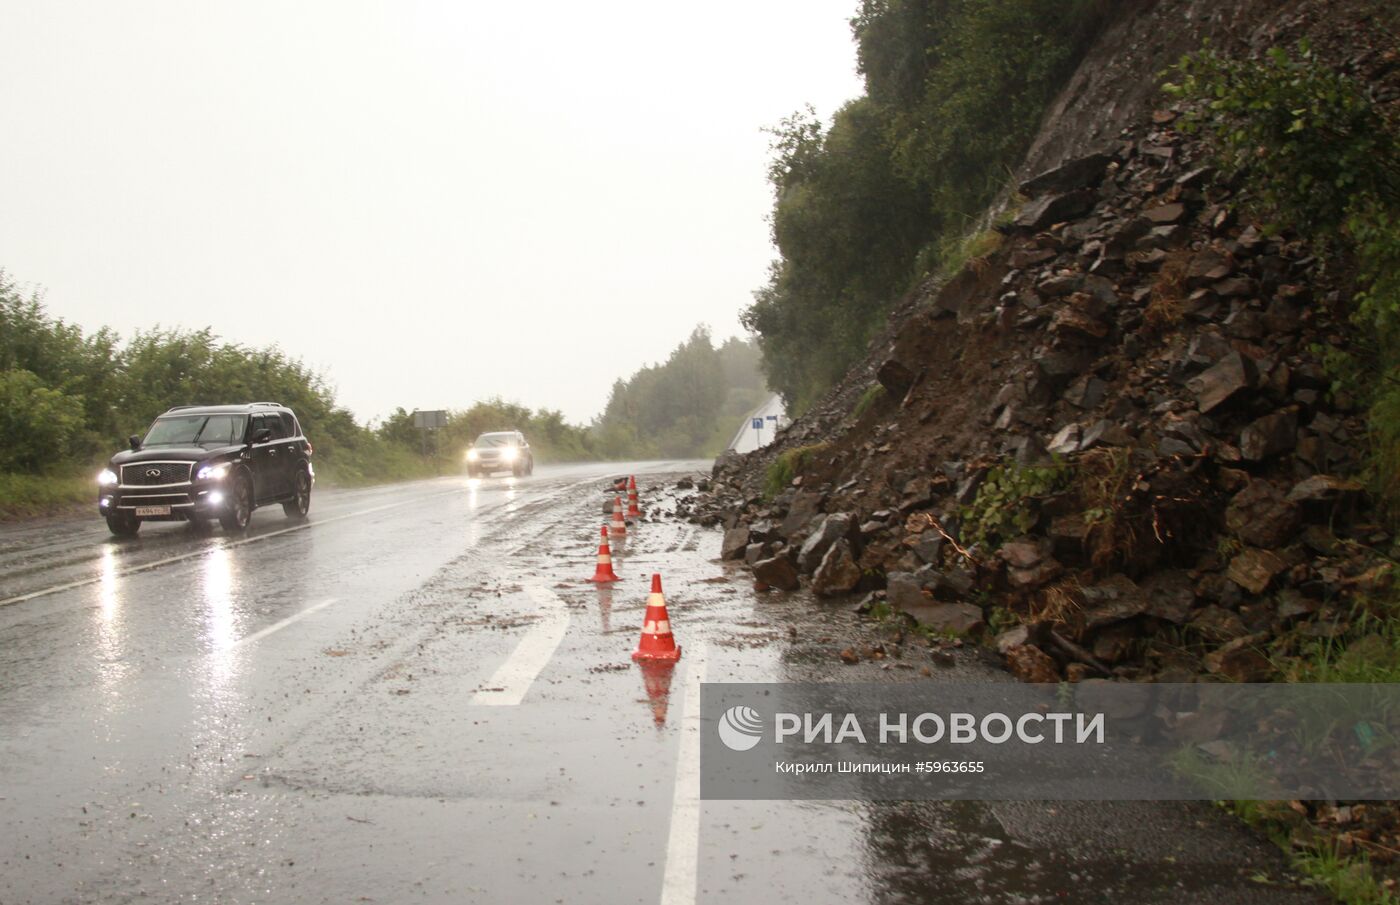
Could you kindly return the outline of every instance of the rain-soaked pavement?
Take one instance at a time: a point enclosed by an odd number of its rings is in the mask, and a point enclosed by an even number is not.
[[[181,525],[147,525],[134,542],[111,541],[97,516],[3,526],[0,541],[0,902],[294,902],[751,903],[1322,902],[1289,880],[1279,853],[1206,804],[696,802],[695,724],[685,719],[702,674],[707,681],[924,681],[1000,677],[972,649],[948,664],[914,649],[899,661],[844,666],[833,653],[867,631],[845,607],[752,592],[742,572],[717,562],[719,535],[676,520],[644,521],[615,552],[622,581],[608,591],[590,586],[604,480],[628,466],[542,466],[531,479],[446,479],[342,493],[317,490],[310,522],[286,522],[278,508],[259,511],[247,536],[197,535]],[[669,612],[686,654],[672,675],[646,677],[631,662],[652,571],[664,572]],[[676,477],[702,462],[635,465],[646,503],[662,508]]]

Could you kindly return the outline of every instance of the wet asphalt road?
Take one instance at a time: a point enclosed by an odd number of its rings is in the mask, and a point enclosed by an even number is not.
[[[603,591],[581,580],[592,574],[604,480],[629,466],[542,466],[531,479],[444,479],[357,491],[316,492],[309,522],[287,522],[278,507],[257,512],[247,536],[196,535],[182,525],[147,525],[133,542],[114,542],[97,516],[0,526],[0,902],[580,902],[595,903],[902,902],[1321,902],[1287,878],[1280,854],[1205,804],[695,802],[691,700],[702,672],[707,681],[933,681],[1000,676],[970,650],[921,679],[928,651],[910,652],[907,662],[843,666],[834,652],[875,629],[858,624],[848,607],[816,604],[805,595],[755,595],[741,572],[717,562],[719,534],[668,518],[643,522],[616,552],[622,583]],[[686,653],[670,680],[650,685],[631,662],[651,571],[664,572],[671,618]],[[675,478],[703,463],[651,463],[634,467],[653,511],[667,508]]]

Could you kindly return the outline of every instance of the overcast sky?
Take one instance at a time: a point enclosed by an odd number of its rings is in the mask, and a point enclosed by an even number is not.
[[[539,2],[284,0],[270,2],[0,1],[0,267],[21,284],[43,289],[50,312],[87,328],[212,327],[225,338],[251,345],[277,344],[327,373],[345,404],[364,420],[404,408],[462,407],[494,394],[584,421],[601,411],[613,379],[663,358],[698,322],[710,323],[718,339],[742,332],[737,319],[773,255],[765,219],[771,200],[765,177],[769,126],[809,101],[824,118],[860,91],[848,23],[856,0],[713,0],[704,4]]]

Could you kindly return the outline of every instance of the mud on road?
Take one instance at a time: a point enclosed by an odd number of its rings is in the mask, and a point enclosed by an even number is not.
[[[533,479],[445,480],[319,497],[304,528],[259,511],[247,538],[193,535],[181,526],[149,526],[134,544],[111,542],[96,517],[0,528],[0,902],[25,902],[836,902],[1320,902],[1287,875],[1281,854],[1205,804],[697,802],[694,700],[699,681],[944,681],[1005,678],[978,650],[936,648],[855,616],[850,604],[753,590],[746,573],[718,561],[720,534],[673,518],[676,479],[708,468],[704,462],[541,468]],[[606,478],[636,470],[647,515],[614,550],[618,584],[602,589],[585,581],[593,572]],[[632,662],[652,572],[663,574],[670,619],[685,654],[671,675],[646,675]],[[840,659],[845,648],[864,653],[854,665]]]

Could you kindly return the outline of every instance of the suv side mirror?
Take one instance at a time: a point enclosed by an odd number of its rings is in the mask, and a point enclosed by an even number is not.
[[[132,451],[137,451],[141,448],[142,442],[142,438],[138,435],[133,434],[128,437],[128,442]]]
[[[249,443],[256,444],[267,443],[272,437],[272,431],[267,428],[263,428],[254,432]]]

